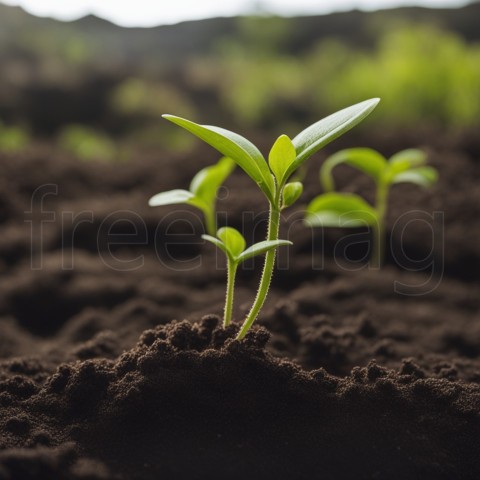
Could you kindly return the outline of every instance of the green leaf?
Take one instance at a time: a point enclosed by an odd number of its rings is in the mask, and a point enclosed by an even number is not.
[[[205,234],[204,233],[201,237],[205,240],[213,244],[217,247],[224,252],[227,257],[231,257],[224,243],[218,239],[212,236]]]
[[[231,227],[224,227],[219,229],[217,233],[217,237],[222,241],[225,246],[227,251],[230,255],[232,259],[236,259],[245,249],[246,245],[245,239],[239,231]]]
[[[392,183],[402,183],[404,182],[413,183],[421,186],[427,188],[437,182],[438,176],[438,172],[435,168],[427,166],[412,169],[402,172],[398,174],[393,177]]]
[[[216,149],[224,155],[233,159],[259,186],[270,201],[273,201],[275,187],[273,177],[263,156],[256,146],[243,137],[233,132],[218,127],[206,125],[200,125],[185,119],[171,115],[163,115],[164,118],[185,129]]]
[[[188,203],[196,196],[189,191],[177,189],[170,191],[159,193],[150,198],[148,203],[151,207],[168,205],[177,204]]]
[[[294,204],[298,199],[301,195],[303,191],[303,186],[301,182],[292,182],[286,184],[283,190],[282,208],[288,207]]]
[[[376,225],[377,221],[377,214],[374,208],[359,196],[354,194],[327,193],[317,197],[308,205],[305,218],[305,222],[311,226],[340,227],[355,227]]]
[[[233,170],[235,166],[235,162],[228,157],[222,157],[215,165],[209,166],[199,171],[192,180],[190,186],[190,191],[197,197],[203,200],[206,204],[211,205],[214,203],[218,189]]]
[[[306,129],[296,136],[292,141],[296,149],[297,157],[295,161],[288,170],[286,177],[293,173],[304,161],[324,146],[340,136],[352,128],[359,123],[371,113],[380,101],[378,98],[373,98],[349,107],[335,113],[317,122]]]
[[[417,149],[406,149],[395,154],[389,159],[389,163],[392,165],[399,163],[407,163],[411,166],[417,166],[421,165],[425,163],[427,157],[425,152],[421,150]]]
[[[333,168],[338,165],[344,163],[349,165],[359,170],[372,177],[377,182],[382,176],[384,171],[388,166],[387,161],[381,154],[374,150],[369,148],[353,148],[340,151],[327,158],[320,170],[320,179],[323,187],[326,192],[330,192],[334,190],[334,182],[332,174]]]
[[[269,154],[269,165],[277,180],[277,183],[280,187],[283,183],[285,174],[290,166],[296,159],[296,151],[290,139],[287,135],[281,135],[276,141],[272,147]]]
[[[172,191],[162,192],[151,197],[148,203],[151,207],[163,206],[167,205],[180,204],[186,204],[194,206],[201,210],[205,213],[209,212],[210,208],[203,200],[197,197],[191,192],[184,190],[177,189]]]
[[[270,250],[275,249],[281,246],[292,245],[292,242],[284,240],[274,240],[270,241],[265,241],[254,244],[237,257],[237,262],[242,262],[253,257],[266,253]]]
[[[388,183],[392,183],[397,175],[401,173],[422,165],[426,163],[426,153],[417,149],[407,149],[397,153],[391,157],[388,163],[388,169],[385,173],[385,178]]]

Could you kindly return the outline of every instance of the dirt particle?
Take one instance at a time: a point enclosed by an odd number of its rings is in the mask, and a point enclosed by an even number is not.
[[[27,416],[21,415],[22,416],[13,417],[7,420],[5,425],[7,430],[11,433],[18,435],[23,435],[27,434],[30,430],[32,426],[30,421]]]

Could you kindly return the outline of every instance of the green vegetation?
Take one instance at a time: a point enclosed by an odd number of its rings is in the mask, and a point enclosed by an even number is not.
[[[383,107],[371,124],[389,128],[461,129],[480,127],[480,34],[471,21],[479,15],[480,5],[476,3],[455,10],[406,8],[375,12],[360,12],[300,18],[282,18],[266,15],[208,20],[150,29],[125,29],[91,17],[68,23],[34,17],[18,9],[0,5],[0,61],[3,67],[0,83],[0,115],[18,122],[34,135],[55,138],[66,125],[80,121],[131,148],[191,151],[193,143],[177,132],[168,132],[160,120],[161,112],[172,111],[185,118],[212,118],[234,130],[238,126],[257,135],[274,131],[292,132],[315,120],[318,114],[329,112],[372,96],[382,96]]]
[[[117,113],[121,115],[125,115],[155,119],[159,118],[166,108],[176,108],[183,115],[188,116],[194,113],[193,108],[180,90],[172,84],[161,82],[148,81],[140,78],[129,78],[118,85],[112,92],[110,101],[112,109]]]
[[[403,25],[387,31],[381,35],[373,52],[363,51],[345,47],[338,43],[319,51],[320,59],[323,53],[326,57],[320,66],[327,83],[322,82],[329,94],[318,97],[322,103],[327,100],[326,105],[332,107],[338,102],[348,102],[362,95],[369,95],[371,91],[382,97],[382,110],[375,120],[382,124],[400,125],[409,126],[417,122],[424,124],[463,127],[478,123],[480,116],[480,46],[467,44],[460,36],[429,25]],[[334,71],[324,71],[329,61],[334,61],[334,57],[341,60],[341,65]]]
[[[364,148],[355,148],[341,151],[329,157],[322,166],[320,173],[320,181],[326,193],[314,198],[308,206],[306,212],[305,221],[309,226],[336,227],[360,227],[367,226],[371,228],[373,234],[372,265],[377,268],[381,266],[385,253],[385,218],[389,189],[394,184],[408,182],[427,188],[437,181],[438,174],[435,168],[426,165],[426,156],[424,152],[414,149],[404,150],[394,155],[388,160],[375,150]],[[334,192],[333,168],[341,164],[347,164],[361,171],[372,178],[376,185],[376,199],[374,207],[356,194]]]
[[[83,160],[114,160],[118,155],[118,151],[115,142],[105,134],[86,126],[80,125],[70,125],[62,129],[58,141],[60,148],[70,153]]]
[[[226,314],[225,323],[230,321],[234,279],[236,268],[247,252],[265,253],[265,260],[260,282],[254,302],[240,330],[237,338],[242,339],[249,330],[262,308],[268,293],[275,263],[276,248],[284,243],[278,239],[281,217],[281,211],[294,203],[299,197],[302,191],[302,187],[299,181],[288,183],[289,179],[304,163],[307,159],[323,147],[355,126],[370,114],[378,103],[379,99],[374,98],[341,110],[313,124],[301,132],[292,141],[287,135],[281,135],[276,141],[269,152],[268,163],[255,145],[245,138],[233,132],[215,126],[201,125],[173,115],[163,115],[166,119],[188,131],[234,161],[256,183],[267,199],[269,206],[269,220],[266,240],[245,250],[245,244],[240,233],[230,229],[219,231],[221,237],[216,240],[213,236],[207,237],[227,254],[229,262],[229,276],[227,290]],[[182,201],[190,200],[193,193],[184,191]]]
[[[119,83],[112,91],[108,100],[108,107],[116,118],[126,126],[123,137],[128,144],[141,147],[152,148],[166,147],[172,151],[187,151],[191,149],[193,141],[186,141],[183,135],[173,133],[167,136],[164,135],[164,131],[159,123],[159,119],[164,111],[178,111],[179,115],[189,117],[195,115],[195,109],[189,100],[187,95],[172,82],[150,80],[137,77],[131,77]]]
[[[217,164],[205,168],[201,170],[195,175],[190,184],[189,190],[182,190],[178,189],[160,193],[152,197],[149,201],[149,205],[153,207],[176,204],[188,204],[194,206],[203,212],[205,219],[206,231],[210,236],[214,236],[217,229],[216,222],[216,211],[215,207],[217,192],[219,188],[230,174],[235,166],[235,162],[231,159],[227,157],[222,157]]]
[[[27,147],[30,143],[30,139],[28,134],[25,130],[20,127],[16,126],[7,126],[0,122],[0,152],[6,152],[13,153],[21,151]]]
[[[468,43],[458,34],[430,25],[417,24],[410,22],[388,22],[376,35],[374,44],[356,43],[334,37],[317,41],[300,53],[283,48],[277,34],[275,45],[266,41],[255,49],[250,46],[259,35],[254,28],[241,30],[243,37],[219,43],[217,55],[198,59],[189,67],[192,78],[202,85],[218,92],[222,107],[240,123],[254,127],[268,128],[279,123],[289,129],[293,121],[301,115],[309,118],[312,111],[330,111],[363,98],[379,95],[382,99],[382,109],[373,121],[384,126],[409,126],[417,121],[428,126],[463,127],[480,124],[480,45]],[[249,19],[259,30],[262,19]]]

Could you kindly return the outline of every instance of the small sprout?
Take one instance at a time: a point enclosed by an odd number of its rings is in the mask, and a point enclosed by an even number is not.
[[[303,187],[297,179],[287,184],[290,177],[303,166],[305,161],[324,146],[348,131],[368,116],[378,104],[379,99],[374,98],[343,109],[315,123],[304,130],[291,140],[286,135],[282,135],[277,139],[269,153],[268,163],[257,147],[248,140],[238,134],[215,126],[203,125],[172,115],[164,115],[164,118],[188,131],[216,149],[222,154],[230,158],[247,173],[250,178],[256,183],[269,202],[269,214],[268,231],[266,241],[255,245],[244,251],[239,258],[246,259],[245,255],[256,255],[265,252],[265,260],[259,287],[253,304],[241,328],[237,338],[242,340],[257,317],[265,301],[270,285],[275,263],[275,253],[279,240],[280,215],[282,210],[293,204],[301,195]],[[225,245],[224,239],[216,239],[209,228],[209,239],[225,252],[229,251]],[[228,307],[230,297],[228,291],[234,287],[229,285],[227,292],[227,313],[231,314],[231,307]]]
[[[182,190],[178,189],[160,193],[152,197],[149,201],[149,205],[153,207],[176,204],[187,204],[195,206],[203,212],[205,218],[206,230],[208,234],[214,236],[216,231],[216,212],[215,207],[217,192],[219,188],[230,174],[235,167],[235,162],[227,157],[223,157],[214,165],[202,169],[195,175],[190,184],[189,190]]]
[[[226,327],[231,323],[233,306],[235,277],[239,264],[249,259],[266,253],[281,246],[293,244],[291,242],[284,240],[265,241],[257,243],[245,250],[246,244],[244,237],[238,230],[230,227],[223,227],[217,231],[217,238],[207,235],[202,235],[202,238],[212,243],[225,253],[227,260],[227,283],[226,298],[224,310],[224,327]]]
[[[296,152],[295,147],[289,137],[285,135],[281,135],[276,141],[272,147],[269,154],[269,166],[275,177],[277,184],[285,184],[284,178],[290,168],[296,159]]]
[[[388,160],[378,152],[367,148],[354,148],[338,152],[327,159],[320,170],[320,181],[326,193],[314,198],[308,206],[304,222],[311,226],[340,227],[351,227],[366,226],[371,227],[373,234],[372,264],[378,268],[383,263],[385,247],[385,218],[389,189],[391,185],[403,182],[414,183],[426,188],[431,186],[437,181],[438,173],[436,169],[426,165],[426,154],[418,149],[409,149],[397,153]],[[372,178],[376,185],[376,206],[372,206],[359,196],[354,194],[334,193],[335,186],[332,174],[333,168],[340,164],[346,164],[356,168]]]
[[[295,182],[287,183],[283,189],[282,209],[292,206],[296,202],[303,192],[303,184],[297,181]]]

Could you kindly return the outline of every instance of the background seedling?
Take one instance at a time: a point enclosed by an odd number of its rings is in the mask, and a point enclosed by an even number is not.
[[[255,145],[243,137],[235,133],[215,126],[201,125],[173,115],[164,115],[164,118],[185,129],[216,149],[224,155],[233,159],[257,184],[269,202],[269,214],[268,231],[266,241],[273,242],[278,240],[281,210],[293,204],[302,192],[299,182],[287,183],[292,174],[300,168],[308,158],[324,146],[344,133],[360,122],[371,113],[378,103],[380,99],[370,99],[337,112],[319,121],[305,129],[292,140],[284,134],[278,138],[270,151],[268,163]],[[266,252],[264,266],[256,297],[238,335],[239,339],[243,338],[257,317],[265,301],[271,281],[275,260],[275,247]]]
[[[209,235],[202,235],[202,238],[212,243],[225,253],[227,260],[227,283],[226,298],[224,312],[224,327],[226,327],[231,323],[233,306],[235,277],[239,264],[249,259],[266,253],[283,245],[291,245],[291,242],[283,240],[265,241],[257,243],[246,249],[246,241],[239,231],[230,227],[224,227],[218,230],[216,238]]]
[[[394,155],[388,160],[377,151],[366,148],[355,148],[340,151],[328,158],[320,169],[320,179],[323,189],[328,192],[313,199],[307,208],[305,222],[311,226],[338,227],[351,227],[368,226],[372,229],[373,237],[372,255],[371,262],[374,267],[380,267],[384,259],[385,251],[385,218],[389,189],[393,184],[405,182],[414,183],[426,188],[436,182],[438,175],[437,170],[430,166],[426,166],[426,154],[418,149],[410,149],[402,151]],[[335,187],[332,172],[334,167],[343,163],[351,166],[370,176],[376,184],[376,195],[375,206],[371,205],[358,195],[334,192]]]
[[[223,157],[214,165],[202,169],[195,175],[190,184],[189,190],[185,190],[177,189],[157,194],[149,200],[149,206],[160,206],[176,204],[187,204],[195,206],[203,212],[205,219],[205,228],[209,235],[215,236],[216,228],[216,208],[215,208],[217,192],[219,188],[230,174],[235,166],[235,162],[231,159],[227,157]]]

